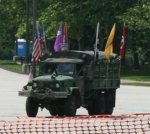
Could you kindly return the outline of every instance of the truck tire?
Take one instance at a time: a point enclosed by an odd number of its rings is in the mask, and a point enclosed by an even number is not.
[[[60,99],[59,101],[58,99],[56,110],[57,108],[57,112],[58,116],[63,116],[64,114],[64,110],[65,100],[64,99]]]
[[[90,115],[105,114],[105,98],[104,94],[99,94],[95,99],[91,100],[91,102],[89,104],[87,109],[89,114]]]
[[[49,110],[49,112],[52,116],[56,116],[57,115],[56,108],[55,107],[51,107]]]
[[[106,92],[105,97],[105,103],[106,105],[105,114],[112,114],[113,112],[113,110],[115,106],[116,92],[116,90],[112,91]]]
[[[111,103],[112,103],[111,99],[107,97],[105,99],[106,108],[105,109],[105,114],[112,114],[113,112],[114,107],[113,107]]]
[[[28,97],[26,101],[26,112],[28,117],[36,117],[36,116],[38,112],[38,104],[33,98],[29,97]]]
[[[53,116],[57,116],[55,115],[62,116],[64,115],[64,102],[66,102],[62,99],[59,100],[55,101],[54,101],[52,106],[50,107],[49,108],[49,113]]]
[[[64,114],[64,108],[62,107],[58,107],[58,113],[57,111],[58,115],[59,116],[63,116]]]
[[[112,114],[113,112],[114,107],[107,107],[105,111],[105,114]]]
[[[61,107],[54,107],[56,108],[51,108],[49,111],[49,113],[53,116],[57,116],[55,115],[62,116],[64,115],[64,109]]]
[[[76,101],[76,97],[73,95],[72,95],[68,98],[67,99],[65,103],[64,110],[64,114],[67,116],[75,116],[76,114],[76,108],[77,110]]]

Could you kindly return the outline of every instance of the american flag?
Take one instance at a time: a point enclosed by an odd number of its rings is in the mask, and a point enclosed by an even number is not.
[[[44,31],[42,27],[41,26],[40,31],[38,31],[36,35],[35,35],[33,47],[32,57],[32,61],[36,62],[37,64],[39,62],[41,57],[42,57],[44,50],[44,41],[45,43]]]

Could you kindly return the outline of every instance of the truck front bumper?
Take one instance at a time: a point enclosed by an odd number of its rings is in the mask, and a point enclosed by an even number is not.
[[[53,91],[41,93],[39,92],[30,91],[26,90],[22,90],[24,91],[20,91],[18,92],[19,96],[31,97],[39,99],[51,99],[64,98],[68,98],[66,97],[70,94],[67,92],[53,92]]]

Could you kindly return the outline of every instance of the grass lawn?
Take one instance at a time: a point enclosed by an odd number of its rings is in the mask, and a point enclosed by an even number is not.
[[[140,70],[135,70],[130,67],[122,67],[121,70],[121,79],[133,80],[138,81],[149,81],[150,83],[150,66],[142,66]]]
[[[20,64],[16,64],[14,61],[10,60],[0,60],[0,68],[1,68],[11,71],[19,73],[22,73],[22,66]]]

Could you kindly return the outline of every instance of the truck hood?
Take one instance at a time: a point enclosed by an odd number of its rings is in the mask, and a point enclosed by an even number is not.
[[[66,81],[70,80],[68,81],[73,80],[73,77],[64,75],[59,75],[55,77],[52,76],[54,75],[45,75],[43,76],[39,76],[33,79],[33,81]]]

